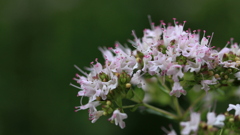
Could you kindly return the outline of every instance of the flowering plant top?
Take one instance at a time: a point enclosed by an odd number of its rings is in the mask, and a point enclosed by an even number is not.
[[[198,85],[204,91],[204,95],[209,91],[213,91],[221,87],[232,86],[235,82],[239,82],[240,76],[239,68],[240,62],[240,50],[237,44],[232,40],[222,50],[217,50],[211,44],[212,36],[205,36],[206,31],[203,31],[203,38],[200,37],[200,30],[184,30],[185,21],[180,25],[174,17],[174,25],[166,25],[162,20],[160,26],[156,26],[151,22],[151,29],[144,29],[142,38],[138,38],[134,32],[132,32],[134,39],[129,41],[135,49],[132,50],[126,46],[116,43],[114,48],[108,47],[98,48],[102,53],[105,60],[104,64],[99,63],[97,59],[91,63],[91,67],[86,69],[90,72],[87,73],[75,66],[83,75],[76,74],[75,80],[78,85],[69,84],[79,89],[78,96],[81,96],[81,105],[76,107],[76,111],[89,109],[89,118],[94,124],[102,115],[113,115],[108,119],[123,128],[126,126],[123,120],[127,118],[127,114],[123,111],[126,109],[136,110],[139,106],[144,106],[160,113],[170,118],[177,120],[184,120],[189,111],[193,106],[190,106],[185,112],[180,106],[177,99],[183,95],[187,95],[189,91],[195,91]],[[176,114],[155,107],[148,104],[153,98],[152,86],[160,87],[154,92],[163,91],[159,94],[172,98]],[[184,127],[181,134],[190,134],[190,132],[197,132],[200,121],[200,113],[191,112],[191,122],[183,122],[180,124]],[[216,125],[223,128],[225,117],[221,116],[215,118],[215,114],[209,112],[207,125]],[[122,100],[131,100],[137,104],[131,105],[124,105]],[[82,104],[82,97],[89,97],[88,103]],[[228,110],[235,109],[237,114],[237,107],[231,104]],[[227,47],[231,42],[231,48]],[[202,97],[196,100],[200,102]]]

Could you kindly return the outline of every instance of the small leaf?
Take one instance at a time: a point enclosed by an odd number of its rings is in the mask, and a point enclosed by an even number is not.
[[[143,98],[144,98],[145,92],[142,90],[144,89],[136,88],[133,90],[134,95],[132,99],[133,100],[138,102],[142,102]]]
[[[129,110],[132,112],[136,111],[141,104],[137,104],[131,109]]]
[[[129,99],[133,98],[134,94],[132,89],[129,89],[126,95],[126,98]]]
[[[122,97],[120,96],[116,96],[115,99],[115,103],[120,107],[122,107]]]
[[[194,73],[192,72],[185,72],[184,74],[184,78],[183,76],[184,80],[191,81],[195,81]]]

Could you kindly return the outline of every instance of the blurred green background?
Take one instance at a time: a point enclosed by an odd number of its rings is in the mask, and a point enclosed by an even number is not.
[[[93,124],[88,120],[88,115],[87,110],[74,113],[74,106],[78,106],[80,98],[76,97],[78,90],[68,85],[78,71],[72,66],[75,64],[82,68],[88,66],[90,62],[97,58],[103,59],[97,46],[105,46],[109,47],[113,46],[116,40],[123,44],[127,43],[127,39],[134,39],[131,35],[131,30],[135,30],[139,38],[142,36],[142,30],[149,27],[147,15],[151,15],[153,21],[158,25],[160,20],[165,20],[165,22],[173,22],[171,18],[175,17],[179,22],[186,21],[185,29],[191,28],[192,30],[197,29],[207,30],[207,35],[214,34],[212,45],[219,46],[224,46],[231,37],[234,37],[236,42],[240,42],[240,29],[239,25],[240,19],[240,0],[177,0],[116,0],[112,1],[102,0],[2,0],[0,3],[0,56],[1,61],[0,72],[0,84],[1,88],[0,99],[0,134],[7,135],[51,135],[55,134],[62,135],[84,135],[103,134],[107,135],[154,134],[163,134],[161,127],[163,126],[167,127],[171,122],[160,117],[148,114],[133,113],[129,112],[126,122],[126,128],[123,130],[107,121],[108,117],[103,117]]]

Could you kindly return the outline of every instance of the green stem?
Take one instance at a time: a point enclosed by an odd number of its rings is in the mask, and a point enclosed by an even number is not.
[[[177,97],[173,97],[173,99],[174,107],[173,107],[177,112],[179,118],[183,116],[182,115],[181,108],[179,104],[178,99]],[[163,78],[159,78],[159,80],[162,85],[166,90],[162,90],[166,92],[167,89],[168,93],[167,91],[168,94],[171,90],[167,87],[169,86],[165,86],[167,85],[163,82]]]
[[[222,135],[224,130],[223,127],[220,131],[219,135]]]
[[[143,107],[144,106],[155,111],[159,112],[168,116],[171,118],[175,119],[179,119],[178,118],[176,115],[161,109],[157,108],[146,103],[143,103]]]
[[[136,106],[137,105],[130,105],[126,106],[122,106],[122,109],[132,108]]]
[[[165,89],[162,90],[167,93],[168,95],[171,90],[167,87],[169,86],[166,86],[165,82],[163,82],[163,77],[159,77],[158,79],[161,84]]]
[[[178,98],[177,97],[173,97],[173,102],[176,110],[179,118],[183,117],[182,116],[182,114],[178,100]]]
[[[185,118],[189,112],[190,110],[191,108],[192,110],[193,105],[194,107],[196,103],[197,104],[199,100],[200,100],[207,94],[205,93],[204,93],[196,99],[188,108],[184,113],[183,115],[183,119],[185,119]]]

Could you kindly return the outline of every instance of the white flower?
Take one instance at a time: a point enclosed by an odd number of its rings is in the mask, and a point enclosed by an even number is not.
[[[76,112],[80,110],[90,109],[89,110],[89,114],[90,114],[96,110],[96,107],[100,105],[100,102],[98,101],[93,101],[95,102],[90,102],[84,105],[80,106],[76,106],[75,109],[78,109],[74,111]]]
[[[168,68],[167,75],[172,75],[172,78],[174,82],[178,82],[179,81],[178,77],[182,78],[184,75],[182,71],[182,66],[180,65],[172,65],[169,69]]]
[[[177,135],[175,131],[171,125],[170,124],[170,129],[172,130],[168,131],[165,127],[162,127],[162,130],[168,135]]]
[[[230,50],[229,48],[223,48],[218,54],[219,61],[222,62],[222,61],[224,54],[228,53]]]
[[[238,72],[234,74],[237,79],[240,80],[240,72]]]
[[[173,130],[172,130],[166,135],[177,135],[177,133]]]
[[[224,126],[224,122],[223,122],[225,119],[225,115],[221,114],[219,114],[216,118],[216,114],[213,112],[208,112],[207,115],[207,121],[208,119],[207,124],[210,125],[211,125],[219,127],[223,127]]]
[[[98,120],[100,116],[102,116],[104,111],[96,111],[98,110],[95,111],[88,115],[90,115],[89,121],[90,119],[92,123],[94,123]]]
[[[125,113],[121,113],[118,109],[114,111],[112,117],[109,118],[109,121],[115,121],[115,125],[116,125],[120,124],[118,125],[123,129],[125,126],[125,122],[122,120],[127,118],[127,114]]]
[[[212,80],[202,80],[201,82],[202,88],[200,89],[204,89],[206,92],[211,88],[207,85],[213,85],[217,83],[216,81],[217,81],[215,77],[214,76]]]
[[[184,126],[184,127],[181,132],[182,135],[190,135],[188,134],[192,131],[196,132],[198,129],[198,128],[200,121],[200,113],[192,112],[190,116],[190,118],[191,116],[190,121],[186,122],[181,122],[180,125],[183,126]]]
[[[134,75],[133,73],[133,77],[131,79],[130,83],[135,85],[139,88],[142,88],[143,90],[147,90],[147,88],[145,80],[141,77],[143,75],[140,75],[141,71],[142,70],[138,70]]]
[[[228,106],[227,111],[229,111],[233,109],[235,110],[235,116],[240,116],[240,104],[232,105],[234,104],[229,104],[229,108]]]
[[[177,97],[180,97],[182,95],[180,94],[186,95],[186,92],[180,84],[179,82],[174,82],[174,85],[171,92],[170,93],[171,96],[174,95]]]

